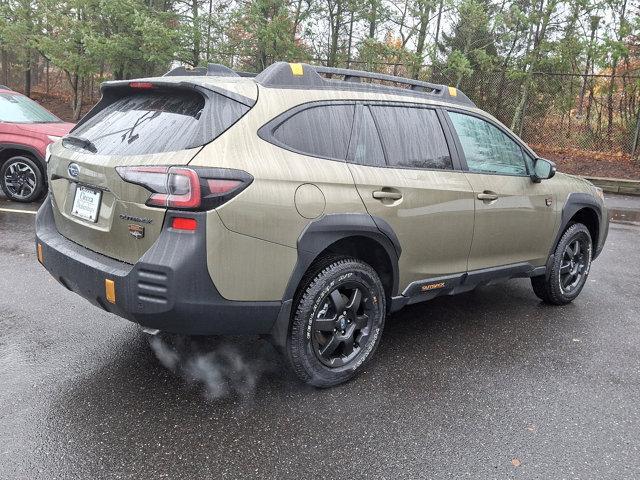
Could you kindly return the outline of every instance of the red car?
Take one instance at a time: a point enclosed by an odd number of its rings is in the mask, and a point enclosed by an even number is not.
[[[38,199],[46,190],[46,152],[47,146],[69,132],[74,124],[64,122],[28,97],[0,85],[0,186],[9,199],[20,202],[30,202]]]

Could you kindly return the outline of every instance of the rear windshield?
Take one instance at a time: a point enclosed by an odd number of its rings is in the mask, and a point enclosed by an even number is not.
[[[27,97],[18,94],[6,93],[0,93],[0,121],[4,122],[19,123],[59,123],[61,120],[32,100]]]
[[[104,108],[79,126],[70,134],[74,137],[80,137],[91,145],[87,150],[100,154],[138,155],[183,150],[210,142],[227,129],[248,111],[249,107],[211,91],[211,99],[207,101],[200,93],[193,91],[177,91],[135,93],[118,99]],[[65,142],[66,147],[77,149],[81,148],[74,142]]]

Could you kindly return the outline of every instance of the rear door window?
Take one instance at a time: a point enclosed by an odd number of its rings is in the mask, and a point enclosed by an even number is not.
[[[435,110],[429,108],[373,105],[371,110],[376,119],[387,156],[387,161],[390,166],[420,169],[453,169],[452,161],[443,130]]]
[[[202,94],[194,91],[168,90],[164,91],[133,93],[115,100],[75,129],[71,135],[90,141],[93,145],[93,153],[109,155],[136,155],[175,151],[191,148],[210,142],[227,129],[249,110],[249,107],[219,94],[211,92],[211,98],[207,101]],[[68,142],[64,145],[71,148],[80,148]]]
[[[339,104],[337,105],[321,105],[307,108],[290,116],[273,131],[273,137],[276,143],[299,153],[319,157],[341,160],[346,159],[351,134],[355,105]]]

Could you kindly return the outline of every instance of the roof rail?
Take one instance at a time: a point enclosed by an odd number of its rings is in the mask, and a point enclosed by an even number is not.
[[[344,81],[359,82],[363,79],[369,79],[395,83],[405,85],[409,85],[411,90],[422,91],[430,93],[440,94],[442,89],[447,87],[443,85],[434,84],[413,79],[390,75],[371,72],[352,70],[348,69],[319,66],[315,66],[315,71],[321,74],[344,76]]]
[[[173,69],[164,74],[163,76],[215,76],[222,77],[255,76],[255,74],[244,72],[237,72],[226,66],[221,64],[208,63],[207,67],[190,67],[180,66]]]
[[[456,88],[402,77],[363,71],[295,63],[277,62],[268,67],[256,76],[256,81],[265,87],[296,87],[319,88],[335,88],[337,82],[344,82],[342,88],[359,89],[365,88],[380,90],[392,90],[397,93],[425,95],[437,97],[445,101],[472,106],[476,106],[465,94]],[[400,87],[377,83],[367,82],[362,82],[363,79],[396,84]],[[333,79],[334,76],[341,76],[342,80]]]
[[[209,63],[207,67],[206,76],[218,76],[235,77],[240,76],[230,68],[221,64],[215,64]]]
[[[181,66],[174,68],[163,75],[164,77],[170,76],[202,76],[206,75],[206,68],[202,67],[194,67],[196,68],[190,67]]]

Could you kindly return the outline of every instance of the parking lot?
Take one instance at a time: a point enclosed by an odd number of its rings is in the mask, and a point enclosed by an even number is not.
[[[205,339],[179,345],[177,356],[159,339],[150,346],[148,338],[134,325],[94,307],[56,283],[38,263],[33,252],[34,215],[25,211],[37,208],[0,200],[0,479],[115,478],[379,478],[640,478],[640,406],[640,197],[615,197],[607,199],[615,217],[604,252],[594,264],[584,292],[574,303],[562,308],[545,306],[534,296],[527,278],[481,288],[476,291],[407,308],[389,319],[379,350],[363,374],[348,384],[325,391],[302,386],[286,369],[269,344],[259,338]]]

